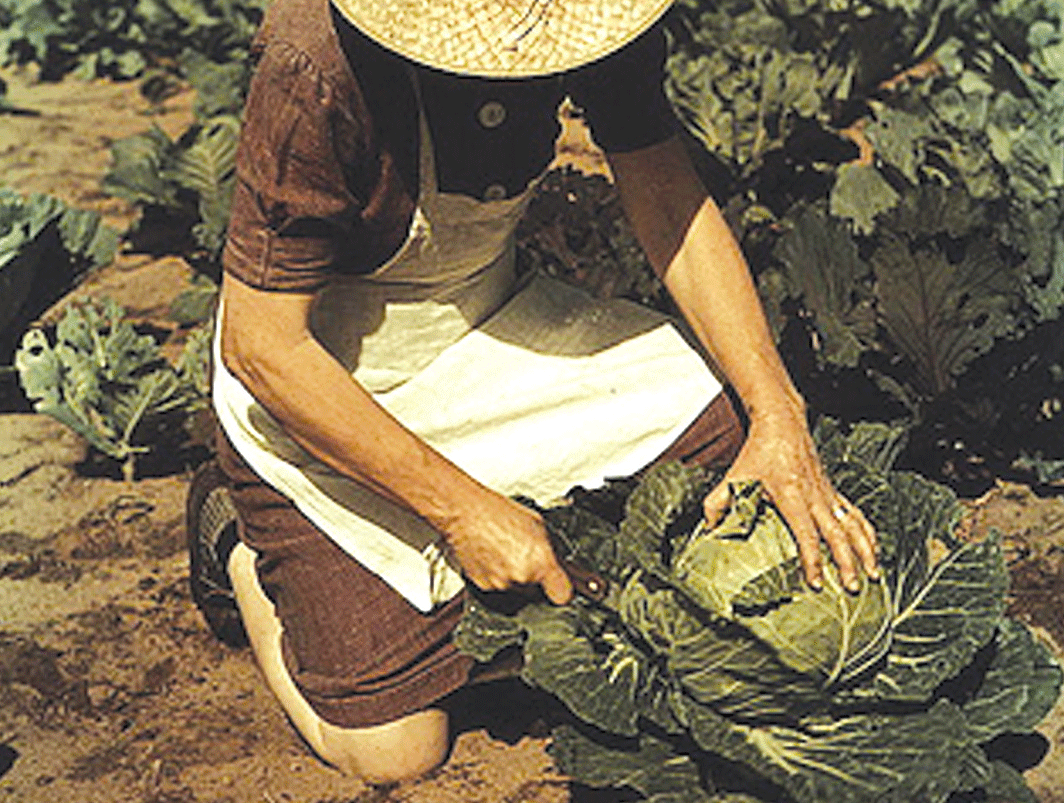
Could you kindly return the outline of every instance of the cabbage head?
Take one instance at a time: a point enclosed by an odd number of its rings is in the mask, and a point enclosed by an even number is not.
[[[818,593],[805,586],[794,542],[782,518],[755,482],[731,487],[731,509],[715,527],[701,521],[701,499],[720,477],[672,462],[596,491],[573,490],[568,504],[542,510],[549,531],[564,551],[608,579],[611,591],[602,602],[578,598],[563,608],[536,601],[500,612],[487,597],[472,595],[455,638],[460,648],[483,662],[516,645],[524,653],[523,680],[556,696],[572,716],[555,728],[551,751],[561,771],[590,786],[632,788],[654,803],[713,801],[720,803],[898,803],[947,801],[954,794],[989,801],[1035,801],[1018,770],[999,758],[991,743],[1001,734],[1029,733],[1058,697],[1063,674],[1049,651],[1024,625],[1005,617],[1008,577],[997,535],[978,543],[957,537],[963,509],[951,491],[914,474],[891,470],[898,434],[881,425],[860,425],[847,433],[828,423],[817,430],[822,458],[838,489],[867,514],[879,534],[883,579],[863,579],[859,593],[847,593],[832,567]]]

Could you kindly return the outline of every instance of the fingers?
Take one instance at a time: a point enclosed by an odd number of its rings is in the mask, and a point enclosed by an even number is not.
[[[781,514],[789,526],[797,545],[806,581],[811,588],[818,590],[823,587],[823,563],[819,544],[820,536],[813,518],[806,506],[776,502]]]
[[[723,518],[730,504],[731,484],[726,477],[712,489],[703,500],[704,517],[708,525],[714,526]]]
[[[549,601],[556,605],[566,605],[572,600],[574,592],[573,586],[568,576],[554,560],[543,577],[539,580],[539,584]]]
[[[876,541],[874,529],[860,510],[838,494],[833,494],[834,502],[830,507],[821,503],[813,507],[812,515],[819,537],[827,544],[843,585],[849,591],[855,593],[861,589],[859,566],[871,580],[878,580],[880,575],[876,555]]]
[[[574,594],[572,583],[556,558],[540,516],[518,503],[499,496],[499,502],[490,512],[495,515],[477,518],[476,527],[461,533],[461,537],[451,537],[447,542],[448,548],[462,568],[467,580],[485,592],[498,592],[523,589],[527,592],[538,585],[553,604],[567,604]]]
[[[805,579],[812,589],[821,589],[825,583],[822,541],[827,545],[843,586],[850,592],[857,593],[861,586],[861,569],[873,581],[881,577],[877,559],[877,541],[874,529],[861,510],[837,493],[825,479],[822,487],[814,490],[791,483],[777,483],[775,489],[766,482],[763,490],[774,503],[790,529],[797,545]],[[707,495],[703,503],[707,522],[714,525],[725,513],[730,501],[730,484],[728,476]]]
[[[855,551],[852,545],[849,523],[839,512],[843,509],[840,505],[829,508],[822,504],[816,507],[813,515],[821,537],[828,546],[835,564],[838,569],[840,579],[844,587],[849,591],[855,593],[860,590],[860,579],[857,567]]]
[[[866,574],[873,580],[878,580],[880,576],[878,561],[878,545],[875,529],[860,510],[840,497],[840,501],[833,511],[836,516],[849,528],[850,538],[850,543],[857,555]]]

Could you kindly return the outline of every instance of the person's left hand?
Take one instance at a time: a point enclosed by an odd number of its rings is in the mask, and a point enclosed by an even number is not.
[[[752,417],[745,444],[722,481],[704,499],[706,519],[711,523],[719,521],[726,511],[730,500],[730,484],[746,480],[758,480],[789,526],[796,541],[807,582],[815,589],[823,587],[823,567],[819,542],[821,538],[828,545],[845,587],[853,593],[860,589],[858,562],[871,579],[879,579],[875,530],[860,510],[835,490],[822,467],[803,415],[801,411],[782,410]]]

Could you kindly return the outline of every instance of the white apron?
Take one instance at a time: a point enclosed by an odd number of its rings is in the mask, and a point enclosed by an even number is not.
[[[420,197],[405,244],[389,262],[369,276],[337,279],[318,294],[311,318],[313,334],[393,416],[470,475],[501,494],[522,494],[544,503],[558,498],[576,484],[595,488],[607,477],[633,474],[665,450],[721,390],[721,385],[666,317],[628,301],[597,299],[555,280],[538,276],[517,290],[514,277],[514,231],[533,188],[512,199],[488,201],[439,192],[430,133],[421,113]],[[464,586],[460,571],[446,559],[440,535],[422,519],[326,466],[296,444],[223,365],[216,334],[213,402],[223,429],[246,462],[342,548],[423,612],[453,597]]]

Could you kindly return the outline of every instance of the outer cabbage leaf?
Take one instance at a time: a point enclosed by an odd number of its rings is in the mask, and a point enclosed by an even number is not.
[[[1064,675],[1047,647],[1036,639],[1024,625],[1011,619],[1004,619],[999,625],[993,658],[975,696],[963,706],[967,722],[977,740],[986,741],[1001,733],[1021,733],[1033,729],[1048,713],[1056,701]]]
[[[463,612],[463,616],[454,632],[454,641],[460,651],[471,656],[480,662],[487,663],[506,648],[521,645],[524,640],[524,627],[513,617],[494,611],[479,600],[476,592],[471,592],[467,598]]]
[[[705,471],[684,466],[677,462],[668,462],[651,468],[632,493],[627,502],[618,540],[625,558],[651,572],[663,576],[669,575],[671,552],[680,546],[664,536],[680,517],[686,517],[688,533],[701,516],[700,503],[707,488]]]
[[[918,558],[907,565],[909,576],[893,585],[904,595],[894,600],[895,609],[892,627],[893,642],[885,664],[868,684],[854,693],[896,700],[923,700],[928,698],[938,684],[968,664],[978,649],[987,643],[1004,612],[1008,578],[998,538],[977,544],[963,544],[929,569]]]
[[[630,736],[637,735],[641,716],[663,727],[675,727],[665,701],[668,685],[651,656],[636,647],[623,632],[606,627],[603,615],[579,605],[558,608],[544,604],[532,604],[521,609],[517,616],[526,630],[522,679],[554,695],[582,720],[609,732]]]
[[[963,512],[954,494],[948,489],[909,472],[891,472],[860,505],[879,534],[884,577],[882,584],[890,595],[892,645],[884,663],[867,682],[845,692],[845,696],[906,700],[925,700],[935,687],[969,663],[977,650],[989,641],[1003,614],[1008,577],[996,537],[982,543],[959,543],[953,536]],[[937,541],[947,549],[945,557],[932,565],[928,544],[929,540]]]
[[[781,787],[800,803],[913,803],[940,803],[959,787],[967,764],[979,761],[959,707],[945,700],[939,700],[928,711],[896,716],[866,715],[809,725],[802,730],[773,726],[756,727],[738,724],[677,696],[673,700],[701,748],[746,764]]]
[[[1039,803],[1038,798],[1027,784],[1022,774],[1010,765],[1000,761],[994,761],[991,765],[989,777],[983,787],[986,796],[985,803]]]
[[[669,743],[644,733],[630,745],[609,747],[584,735],[570,725],[554,729],[548,752],[555,760],[560,771],[578,779],[583,783],[596,787],[629,787],[641,793],[648,803],[713,803],[719,799],[704,788],[699,768],[690,757],[679,752]]]

